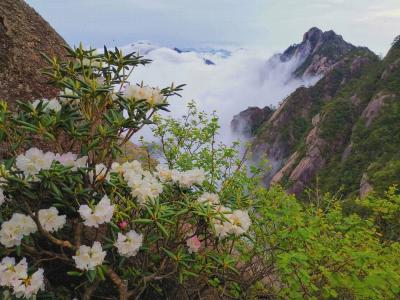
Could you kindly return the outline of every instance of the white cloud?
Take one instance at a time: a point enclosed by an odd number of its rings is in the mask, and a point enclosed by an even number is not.
[[[194,99],[198,104],[199,108],[208,112],[216,111],[221,123],[221,135],[225,141],[230,141],[232,137],[230,131],[230,122],[234,115],[250,106],[256,106],[263,107],[269,105],[275,106],[285,97],[301,85],[306,85],[316,80],[312,78],[308,81],[298,80],[289,80],[291,74],[299,62],[294,60],[282,64],[277,57],[268,61],[269,55],[262,51],[239,49],[233,50],[231,56],[224,58],[217,54],[189,52],[185,53],[180,53],[168,48],[156,48],[148,53],[145,57],[154,60],[151,64],[144,67],[139,67],[131,78],[131,82],[139,82],[143,80],[145,84],[162,87],[169,86],[173,81],[177,84],[187,84],[182,93],[183,98],[175,98],[170,101],[171,114],[175,117],[179,117],[185,114],[187,101]],[[204,59],[209,59],[216,65],[208,65],[204,63]],[[142,49],[141,53],[147,52]]]

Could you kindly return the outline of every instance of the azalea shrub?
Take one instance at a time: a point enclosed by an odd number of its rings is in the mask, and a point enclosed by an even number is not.
[[[119,50],[105,50],[101,54],[80,47],[68,50],[69,58],[67,62],[47,58],[50,66],[45,72],[50,82],[61,90],[59,97],[49,100],[44,99],[31,102],[20,102],[16,113],[7,110],[6,104],[2,102],[0,135],[3,143],[9,150],[1,168],[1,221],[0,240],[3,259],[0,264],[0,286],[15,298],[36,296],[66,298],[92,299],[96,292],[121,299],[167,297],[181,292],[188,282],[199,281],[199,285],[187,293],[196,294],[215,286],[214,278],[220,280],[238,272],[232,254],[236,240],[245,238],[251,222],[247,206],[235,204],[233,200],[220,199],[214,177],[221,169],[209,170],[199,163],[195,165],[170,163],[154,165],[151,159],[140,162],[136,160],[125,161],[122,148],[143,127],[153,123],[159,111],[168,111],[168,97],[178,94],[182,86],[172,86],[161,89],[128,82],[134,68],[150,62],[134,53],[124,54]]]
[[[45,72],[51,84],[60,89],[60,95],[54,99],[19,103],[16,111],[9,111],[4,101],[0,106],[0,139],[7,152],[0,167],[0,255],[0,288],[5,299],[268,299],[393,299],[399,296],[399,244],[395,241],[383,241],[373,221],[354,215],[347,216],[342,213],[340,202],[328,197],[322,206],[313,204],[305,205],[278,187],[266,189],[261,184],[262,170],[246,164],[246,152],[242,158],[238,142],[228,146],[218,142],[218,117],[198,111],[194,103],[189,103],[187,114],[178,120],[167,116],[170,96],[178,96],[183,86],[172,85],[161,89],[129,81],[136,66],[151,62],[135,53],[125,54],[118,49],[97,52],[80,47],[68,50],[69,58],[67,63],[48,57],[49,67]],[[142,142],[140,152],[145,154],[134,160],[126,149],[140,149],[130,141],[136,137]],[[140,137],[140,129],[149,125],[154,133],[151,142]]]

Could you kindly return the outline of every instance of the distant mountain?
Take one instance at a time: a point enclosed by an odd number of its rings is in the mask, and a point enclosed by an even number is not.
[[[283,53],[279,55],[281,61],[285,62],[294,59],[299,60],[299,64],[294,72],[294,76],[312,76],[325,74],[330,68],[347,54],[352,51],[359,49],[370,51],[364,47],[357,47],[343,40],[342,36],[337,34],[332,30],[324,32],[314,26],[304,34],[302,42],[288,47]]]
[[[179,54],[190,53],[192,52],[197,54],[202,57],[204,64],[209,65],[215,65],[215,62],[206,57],[211,55],[216,56],[223,58],[227,58],[231,55],[230,51],[224,49],[202,48],[176,48],[178,47],[171,48],[159,46],[152,43],[148,41],[138,41],[127,46],[123,47],[124,48],[132,52],[132,51],[137,52],[141,55],[148,55],[153,51],[160,49],[168,49],[175,52]]]
[[[217,48],[217,49],[209,47],[205,47],[195,48],[191,47],[189,48],[173,48],[176,52],[181,53],[193,52],[206,54],[210,54],[218,56],[224,58],[231,56],[231,51],[225,49]]]
[[[0,98],[5,99],[11,104],[16,100],[25,100],[43,97],[49,98],[56,95],[58,91],[46,84],[46,80],[39,71],[47,65],[40,53],[43,52],[50,56],[62,57],[67,53],[63,47],[66,43],[53,29],[44,19],[22,0],[0,0]]]
[[[290,193],[302,195],[306,189],[317,187],[324,191],[346,195],[363,195],[372,190],[382,193],[389,185],[400,182],[400,38],[396,39],[391,49],[385,58],[381,60],[367,48],[352,46],[330,31],[325,34],[314,28],[305,34],[302,44],[289,47],[282,56],[283,60],[298,55],[308,54],[302,65],[295,71],[295,75],[323,72],[323,76],[314,86],[299,88],[284,100],[276,110],[261,122],[257,122],[256,115],[246,114],[246,118],[252,120],[253,126],[249,132],[253,132],[252,149],[256,159],[266,158],[270,160],[271,170],[265,173],[265,184],[281,183]],[[316,60],[330,62],[328,67],[316,69],[311,62]],[[332,50],[328,56],[314,55],[322,49],[337,49],[338,53]],[[251,109],[259,115],[259,111]]]

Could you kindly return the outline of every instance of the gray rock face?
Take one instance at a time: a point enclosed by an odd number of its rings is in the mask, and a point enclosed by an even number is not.
[[[307,136],[306,140],[307,150],[305,155],[296,166],[290,175],[289,180],[294,184],[287,190],[291,193],[298,194],[302,192],[309,184],[317,171],[325,165],[326,161],[322,152],[326,146],[326,142],[321,138],[318,132],[318,127],[314,127]]]
[[[378,116],[383,106],[384,106],[385,100],[396,97],[394,96],[396,95],[386,95],[382,93],[378,93],[368,104],[366,108],[363,111],[361,115],[362,118],[365,119],[365,127],[369,127],[374,119]]]
[[[373,187],[369,182],[368,177],[366,173],[365,172],[362,176],[362,178],[360,184],[360,191],[359,195],[361,199],[365,198],[369,193],[373,191]]]
[[[248,137],[254,134],[254,130],[270,116],[274,111],[269,107],[264,107],[263,109],[256,107],[250,107],[245,110],[234,116],[231,122],[231,128],[233,132],[237,133],[242,134]]]
[[[397,59],[396,61],[390,64],[389,65],[384,71],[381,76],[381,79],[386,80],[394,71],[400,67],[400,59]]]
[[[302,62],[294,72],[295,76],[301,77],[304,76],[310,76],[323,75],[337,62],[344,56],[349,53],[349,52],[362,47],[357,47],[343,40],[342,36],[337,34],[332,30],[324,32],[314,26],[304,34],[302,42],[291,46],[280,55],[280,59],[283,61],[287,61],[295,58]]]
[[[41,73],[41,69],[47,65],[40,53],[42,52],[50,56],[64,57],[67,51],[61,46],[67,44],[51,27],[44,19],[22,0],[0,0],[0,98],[5,99],[11,105],[17,100],[28,100],[43,97],[49,98],[56,95],[57,91],[46,84],[46,80]]]

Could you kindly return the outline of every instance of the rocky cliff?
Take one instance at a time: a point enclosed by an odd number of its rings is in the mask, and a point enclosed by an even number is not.
[[[16,100],[26,100],[41,97],[52,97],[58,92],[46,84],[46,80],[42,75],[40,71],[46,64],[40,53],[43,52],[50,56],[55,55],[62,58],[66,53],[63,47],[66,43],[53,29],[44,19],[22,0],[0,0],[0,98],[7,100],[11,104]]]
[[[317,188],[335,193],[364,195],[371,190],[382,192],[387,186],[400,180],[400,116],[400,43],[397,39],[385,59],[381,60],[368,49],[349,45],[337,36],[333,40],[340,41],[337,47],[341,55],[333,55],[337,61],[323,70],[323,77],[312,87],[301,87],[284,100],[274,113],[252,130],[255,134],[252,144],[255,159],[269,158],[271,170],[265,174],[265,184],[281,183],[289,192],[301,195],[307,188]],[[302,44],[290,47],[282,56],[287,57],[305,49],[325,48],[323,34],[316,29],[312,29],[310,39],[310,31],[306,34]],[[296,70],[316,70],[307,66]]]
[[[245,110],[234,116],[231,122],[231,129],[235,132],[242,134],[246,137],[250,137],[255,134],[254,130],[257,128],[270,117],[274,110],[267,106],[263,108],[255,107],[249,107]]]
[[[304,34],[302,42],[298,44],[295,44],[286,49],[282,54],[279,54],[281,61],[286,61],[294,59],[298,60],[300,62],[294,73],[295,76],[308,76],[323,75],[337,62],[350,52],[359,49],[363,49],[367,51],[369,50],[361,47],[357,47],[343,40],[342,36],[337,34],[332,30],[324,32],[314,26]]]

